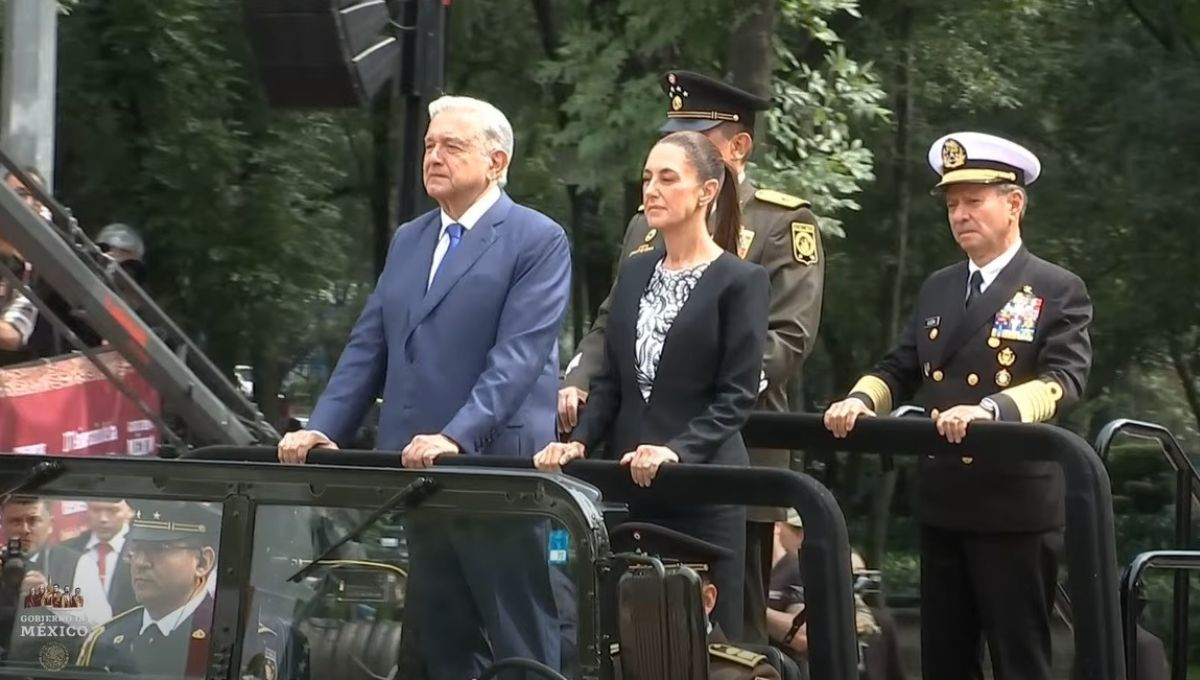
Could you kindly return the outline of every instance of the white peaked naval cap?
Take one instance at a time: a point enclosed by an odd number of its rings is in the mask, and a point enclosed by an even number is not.
[[[1019,144],[997,136],[978,132],[958,132],[946,135],[934,142],[928,153],[928,163],[941,177],[938,188],[961,183],[987,184],[1008,183],[1024,186],[1032,184],[1041,175],[1041,163],[1035,154]]]

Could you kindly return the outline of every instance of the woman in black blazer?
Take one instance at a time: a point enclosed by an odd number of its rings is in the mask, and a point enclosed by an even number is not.
[[[557,470],[605,441],[608,454],[629,467],[635,483],[650,487],[660,467],[674,462],[748,466],[748,453],[739,433],[759,393],[768,322],[769,281],[765,269],[735,256],[740,226],[737,180],[712,143],[698,132],[675,132],[663,138],[649,153],[643,176],[645,214],[650,228],[662,233],[665,250],[653,248],[627,259],[620,270],[605,335],[606,366],[591,383],[587,405],[568,443],[552,443],[534,457],[539,470]],[[676,508],[646,501],[630,504],[630,520],[663,525],[727,548],[737,557],[712,569],[719,594],[715,616],[731,640],[741,635],[745,528],[745,511],[743,507],[715,506]],[[716,226],[711,235],[707,223],[716,203]]]

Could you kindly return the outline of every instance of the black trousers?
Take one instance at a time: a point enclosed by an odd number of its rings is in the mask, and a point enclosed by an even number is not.
[[[746,526],[744,593],[743,599],[744,619],[743,637],[740,641],[752,644],[768,644],[768,633],[766,623],[767,598],[769,588],[774,539],[774,522],[750,522]]]
[[[966,533],[921,525],[921,640],[923,677],[927,680],[982,680],[982,642],[986,637],[995,680],[1049,680],[1051,676],[1051,648],[1050,621],[1062,541],[1062,530],[1030,533]]]

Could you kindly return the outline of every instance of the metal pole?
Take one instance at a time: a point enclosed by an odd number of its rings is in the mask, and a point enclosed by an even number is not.
[[[399,220],[406,221],[431,208],[432,204],[425,193],[421,174],[422,142],[426,126],[426,105],[443,91],[445,80],[446,32],[448,4],[445,0],[412,0],[404,5],[402,25],[414,28],[405,34],[401,83],[404,102],[404,115],[399,174]]]
[[[371,190],[370,200],[371,210],[374,274],[374,279],[378,279],[383,271],[393,225],[390,202],[393,178],[392,168],[394,151],[393,142],[393,102],[398,83],[394,80],[377,94],[372,106],[372,141]]]
[[[57,52],[57,3],[52,0],[8,0],[5,4],[2,85],[0,89],[0,145],[22,165],[35,167],[45,178],[49,190],[53,185],[53,178]]]
[[[1173,623],[1171,645],[1171,668],[1172,680],[1186,680],[1188,676],[1189,604],[1190,575],[1188,571],[1178,570],[1173,577]],[[1192,503],[1190,471],[1186,469],[1176,470],[1176,499],[1175,536],[1176,550],[1190,550],[1192,511]]]

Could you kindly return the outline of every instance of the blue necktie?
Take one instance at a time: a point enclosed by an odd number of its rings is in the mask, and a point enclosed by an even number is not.
[[[446,227],[446,234],[449,240],[447,248],[433,275],[429,288],[432,288],[432,284],[436,279],[438,273],[445,268],[447,262],[451,254],[460,242],[464,232],[464,228],[461,224],[453,223]]]
[[[461,240],[465,228],[460,224],[454,223],[447,226],[446,232],[449,238],[449,244],[443,260],[454,250]]]

